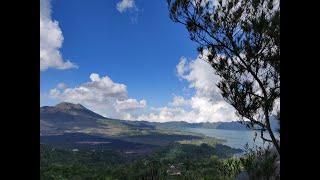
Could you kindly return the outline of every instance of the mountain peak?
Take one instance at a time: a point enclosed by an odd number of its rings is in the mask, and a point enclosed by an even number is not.
[[[62,102],[54,106],[59,109],[69,110],[74,109],[80,110],[83,109],[81,110],[85,110],[88,108],[86,108],[80,104],[79,103],[77,104],[72,103],[68,102]]]
[[[105,119],[106,118],[86,108],[80,104],[75,104],[67,102],[62,102],[54,106],[48,106],[40,107],[40,131],[44,133],[52,132],[50,133],[65,132],[77,128],[83,129],[88,128],[98,127],[97,121],[101,119]]]

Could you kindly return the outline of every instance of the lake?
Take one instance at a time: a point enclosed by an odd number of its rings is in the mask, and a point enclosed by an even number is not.
[[[197,128],[186,128],[183,130],[196,133],[200,133],[210,137],[214,137],[216,138],[225,140],[224,144],[234,148],[244,149],[245,144],[248,143],[249,147],[253,147],[254,143],[253,139],[254,137],[255,132],[253,131],[245,131],[229,130],[217,129]],[[261,138],[260,137],[260,133],[258,133],[255,144],[261,147],[263,147],[263,142]],[[270,136],[266,133],[265,133],[264,137],[268,138]],[[269,143],[265,143],[265,147],[267,144]]]

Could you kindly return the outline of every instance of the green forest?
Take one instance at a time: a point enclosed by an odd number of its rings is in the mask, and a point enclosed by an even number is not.
[[[128,158],[118,152],[110,150],[78,150],[76,151],[64,149],[56,149],[48,145],[40,145],[40,173],[41,179],[102,179],[100,180],[112,179],[188,179],[192,180],[197,179],[215,179],[220,180],[235,179],[238,174],[244,170],[252,172],[252,176],[257,175],[260,177],[262,175],[269,178],[274,176],[276,167],[273,165],[277,157],[271,154],[264,154],[258,159],[254,156],[235,157],[231,155],[235,152],[226,146],[214,147],[205,144],[197,145],[174,143],[160,149],[154,153],[144,157]]]

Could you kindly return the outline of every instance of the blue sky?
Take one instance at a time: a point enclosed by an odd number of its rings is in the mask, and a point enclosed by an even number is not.
[[[81,103],[99,113],[110,117],[138,120],[146,120],[151,119],[155,121],[184,120],[197,119],[197,121],[221,121],[234,120],[232,110],[220,98],[212,99],[219,92],[215,86],[217,80],[209,66],[200,60],[196,51],[197,45],[189,39],[188,33],[185,27],[170,20],[165,0],[156,1],[142,0],[96,0],[92,1],[82,0],[41,0],[41,8],[40,29],[41,33],[40,46],[40,56],[41,70],[41,106],[48,105],[54,105],[61,101],[68,101]],[[100,91],[90,89],[106,76],[113,81],[111,86],[106,87]],[[83,93],[78,93],[79,87],[88,88],[99,96],[101,91],[101,99],[83,97]],[[105,92],[111,92],[110,87],[122,90],[108,97]],[[199,109],[201,105],[211,106],[205,111]],[[119,10],[119,3],[128,8]],[[64,83],[65,87],[57,88],[59,83]],[[124,85],[126,89],[121,89],[120,83]],[[91,76],[95,72],[99,77]],[[113,112],[109,112],[110,108],[114,108]],[[95,84],[93,79],[98,79]],[[189,119],[184,117],[194,117]]]
[[[64,37],[64,41],[61,50],[62,56],[67,59],[78,65],[78,69],[59,70],[51,69],[41,73],[41,92],[45,92],[54,87],[59,83],[63,82],[71,86],[77,85],[81,82],[88,81],[90,73],[95,72],[101,75],[106,74],[116,82],[127,84],[129,95],[139,98],[153,99],[150,104],[156,106],[160,106],[167,102],[172,98],[172,94],[180,92],[183,88],[183,82],[179,81],[175,74],[175,68],[181,56],[194,57],[197,55],[195,44],[189,40],[187,30],[182,26],[174,23],[169,19],[166,1],[136,1],[136,5],[139,9],[138,12],[131,12],[121,13],[115,8],[118,1],[95,0],[94,2],[82,0],[70,0],[66,1],[52,0],[52,18],[58,21]],[[132,16],[137,17],[137,22],[132,22]],[[42,105],[52,104],[50,102],[42,101]]]

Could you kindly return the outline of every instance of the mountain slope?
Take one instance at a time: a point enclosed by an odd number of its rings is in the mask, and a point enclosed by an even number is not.
[[[50,106],[45,106],[40,108],[40,120],[43,120],[50,123],[76,123],[80,125],[84,123],[83,125],[95,125],[96,121],[94,120],[99,119],[103,119],[104,117],[89,110],[83,106],[79,104],[66,103],[64,102],[52,107]]]
[[[104,117],[93,112],[79,104],[66,103],[64,102],[53,106],[45,106],[40,108],[40,133],[57,133],[62,132],[68,130],[77,129],[81,129],[90,127],[94,127],[98,126],[97,119],[103,119]]]
[[[124,136],[128,135],[132,136],[139,135],[144,135],[154,133],[160,133],[155,128],[155,126],[144,122],[136,122],[113,119],[107,118],[95,113],[90,110],[79,104],[75,104],[63,102],[54,106],[48,106],[40,107],[40,135],[47,135],[69,133],[80,133],[100,135],[109,136]]]
[[[75,104],[63,102],[54,106],[45,106],[40,108],[40,133],[44,135],[47,134],[76,133],[75,132],[81,133],[96,134],[108,135],[107,136],[117,135],[129,132],[131,130],[141,130],[140,126],[128,125],[118,120],[106,118],[90,110],[79,104]]]
[[[238,122],[239,121],[225,122],[216,122],[212,123],[208,122],[198,123],[189,123],[182,121],[166,122],[162,123],[143,121],[127,121],[107,118],[93,112],[80,104],[75,104],[63,102],[58,104],[55,106],[45,106],[40,108],[40,134],[56,134],[68,132],[68,133],[72,132],[84,133],[108,135],[108,136],[128,134],[133,135],[139,135],[162,130],[179,130],[183,131],[187,128],[204,128],[213,129],[236,130],[250,130],[245,125]],[[271,125],[273,130],[277,129],[279,126],[276,120],[272,116],[271,121]]]
[[[85,137],[88,135],[98,136],[103,138],[116,139],[128,142],[157,145],[166,145],[172,142],[193,139],[199,139],[203,136],[196,135],[192,133],[177,131],[173,131],[156,129],[154,125],[149,124],[145,122],[137,122],[112,119],[107,118],[93,112],[79,104],[65,103],[61,103],[55,106],[46,106],[40,108],[40,136],[44,139],[48,138],[48,136],[55,137],[66,137],[64,141],[58,142],[64,144],[69,141],[71,136],[67,134],[73,134],[77,136]],[[53,140],[51,137],[49,141]]]

